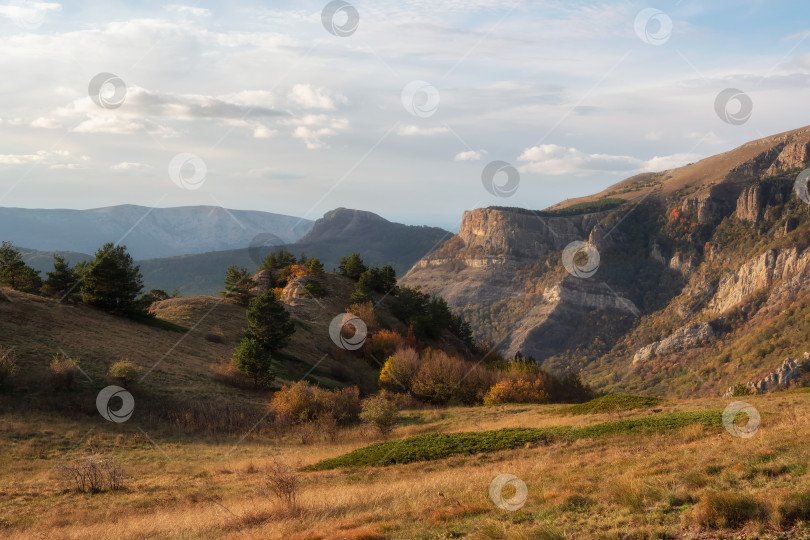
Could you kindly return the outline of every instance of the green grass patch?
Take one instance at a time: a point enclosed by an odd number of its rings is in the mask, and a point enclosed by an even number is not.
[[[623,411],[653,407],[661,403],[661,399],[653,397],[619,394],[613,394],[599,397],[587,402],[578,404],[562,409],[561,413],[576,414],[586,414]]]
[[[529,443],[540,443],[547,444],[559,440],[573,440],[631,433],[670,431],[690,425],[722,426],[722,416],[720,411],[698,411],[665,414],[606,422],[593,425],[576,427],[562,426],[539,428],[512,428],[475,432],[425,434],[398,440],[382,442],[358,449],[338,457],[326,459],[302,469],[306,471],[328,470],[343,467],[380,466],[441,459],[460,454],[474,454],[507,450],[522,447]]]

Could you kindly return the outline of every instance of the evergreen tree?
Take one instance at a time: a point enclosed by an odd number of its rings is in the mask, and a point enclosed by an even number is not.
[[[38,271],[25,264],[22,258],[22,254],[11,242],[3,241],[0,247],[0,282],[9,285],[13,288],[26,291],[35,292],[41,288],[42,282]]]
[[[339,265],[339,270],[342,275],[357,280],[367,269],[366,265],[363,262],[358,253],[352,253],[350,256],[341,258]]]
[[[82,297],[84,302],[110,312],[132,315],[143,314],[143,305],[136,299],[143,288],[142,277],[139,268],[127,252],[125,246],[116,246],[112,243],[108,243],[95,253],[95,260],[83,268],[83,282],[81,288]]]
[[[271,356],[269,352],[262,347],[256,339],[248,337],[244,337],[235,351],[234,356],[234,364],[236,368],[247,376],[253,379],[255,386],[267,386],[275,377],[271,370]]]
[[[291,336],[295,331],[294,323],[283,305],[276,297],[272,290],[267,290],[261,295],[256,297],[251,300],[246,314],[249,325],[245,331],[245,337],[255,339],[262,348],[272,354],[287,345]]]
[[[227,269],[224,284],[224,290],[220,293],[223,297],[234,300],[238,305],[248,305],[251,297],[251,289],[256,285],[249,271],[245,268],[239,268],[235,266],[231,266]]]
[[[324,276],[325,271],[324,266],[320,260],[314,257],[312,257],[307,260],[306,265],[314,277],[321,278]]]
[[[78,285],[79,281],[79,277],[75,269],[68,264],[63,256],[58,255],[54,255],[54,270],[46,273],[47,277],[45,284],[48,290],[53,294],[59,296],[61,301],[71,301],[79,294]]]

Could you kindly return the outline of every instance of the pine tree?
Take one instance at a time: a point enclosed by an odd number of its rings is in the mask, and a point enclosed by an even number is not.
[[[235,351],[234,356],[234,364],[236,368],[247,376],[252,378],[256,387],[263,386],[267,386],[275,377],[271,370],[271,356],[269,352],[262,347],[255,338],[244,337]]]
[[[221,293],[222,296],[233,300],[240,305],[248,305],[252,294],[251,289],[256,285],[249,271],[245,268],[239,268],[235,266],[231,266],[227,269],[224,284],[224,289]]]
[[[294,323],[283,305],[276,297],[272,290],[267,290],[261,295],[256,297],[251,300],[246,314],[248,322],[248,326],[245,332],[245,337],[255,339],[262,348],[272,354],[287,345],[291,336],[295,331]]]
[[[84,270],[81,290],[83,301],[90,305],[96,306],[107,311],[129,315],[136,315],[143,314],[143,305],[136,299],[143,288],[142,277],[139,268],[128,253],[125,246],[116,246],[112,243],[108,243],[95,253],[95,260],[88,264]]]
[[[358,253],[352,253],[350,256],[341,258],[339,265],[339,269],[341,274],[352,279],[357,280],[367,269],[366,265],[363,262]]]
[[[22,258],[22,254],[11,242],[3,241],[0,247],[0,283],[8,284],[13,288],[33,292],[38,291],[43,284],[38,272],[26,264]]]
[[[79,293],[78,287],[79,277],[75,269],[68,264],[63,256],[58,255],[54,255],[54,270],[46,273],[47,277],[45,284],[49,292],[60,297],[60,301],[64,302],[73,300]]]

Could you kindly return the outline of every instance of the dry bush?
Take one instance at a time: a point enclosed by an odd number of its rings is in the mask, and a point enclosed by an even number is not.
[[[0,387],[6,384],[18,372],[17,359],[16,353],[11,349],[0,347]]]
[[[490,405],[508,403],[546,403],[550,402],[550,396],[544,387],[543,382],[537,379],[531,380],[509,378],[500,381],[490,388],[483,399],[485,405]]]
[[[122,489],[124,485],[124,472],[119,463],[111,457],[97,454],[91,454],[74,460],[60,467],[59,472],[61,478],[67,488],[81,492],[89,492],[93,493],[105,491]]]
[[[735,528],[749,521],[765,520],[767,516],[767,508],[763,503],[754,497],[745,493],[727,492],[709,492],[702,497],[695,509],[694,518],[698,524],[707,527]]]
[[[420,363],[419,353],[413,348],[400,348],[392,355],[387,358],[383,367],[380,373],[379,383],[382,388],[392,391],[401,392],[410,391],[412,382],[419,369]]]
[[[296,512],[298,508],[297,503],[297,494],[299,486],[297,472],[294,467],[279,461],[274,458],[268,468],[265,478],[265,486],[275,498],[279,504],[283,509],[292,513]]]
[[[53,390],[71,389],[75,383],[76,378],[79,372],[78,364],[80,360],[69,358],[61,353],[57,353],[53,357],[48,369],[49,375],[50,383]]]
[[[347,312],[355,315],[361,319],[365,324],[369,332],[375,332],[379,327],[379,323],[376,316],[372,302],[366,302],[364,303],[354,303],[347,308]]]
[[[469,371],[473,364],[450,356],[442,351],[428,348],[423,351],[419,368],[411,383],[411,390],[414,395],[426,401],[437,404],[444,404],[459,396],[458,388],[463,378]]]
[[[348,423],[357,419],[360,409],[359,389],[355,387],[349,387],[338,390],[331,391],[312,386],[306,381],[300,381],[291,385],[286,385],[274,394],[271,403],[271,408],[280,417],[284,417],[291,423],[304,423],[311,422],[325,415],[330,415],[339,423]]]
[[[364,348],[364,353],[368,359],[369,355],[379,362],[387,358],[401,349],[410,348],[415,349],[417,346],[417,340],[411,331],[407,337],[403,336],[395,331],[382,329],[368,336]]]
[[[229,361],[222,361],[217,364],[211,364],[211,369],[213,373],[213,379],[222,384],[241,389],[248,390],[255,390],[255,385],[253,381],[236,368],[234,359],[232,357]]]

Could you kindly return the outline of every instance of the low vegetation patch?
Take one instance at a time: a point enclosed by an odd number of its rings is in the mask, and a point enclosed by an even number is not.
[[[398,440],[377,443],[334,458],[327,459],[304,468],[309,471],[333,469],[343,467],[380,466],[441,459],[456,455],[492,452],[518,448],[530,443],[548,444],[558,440],[572,440],[638,432],[670,431],[690,425],[721,426],[722,420],[720,411],[697,411],[665,414],[606,422],[589,426],[574,427],[562,426],[539,428],[508,428],[481,432],[437,433],[425,434]]]
[[[695,513],[695,519],[701,525],[709,527],[735,528],[749,521],[762,520],[767,519],[767,507],[760,501],[749,494],[729,492],[712,492],[701,498]]]
[[[577,414],[587,414],[623,411],[653,407],[661,403],[661,399],[653,397],[618,394],[612,394],[593,399],[587,402],[574,405],[563,409],[562,413]]]

